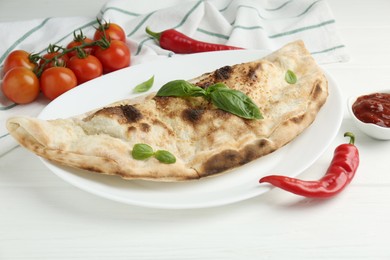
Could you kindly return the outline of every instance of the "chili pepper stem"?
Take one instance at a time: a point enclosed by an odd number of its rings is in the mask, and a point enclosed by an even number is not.
[[[346,136],[350,137],[350,142],[348,143],[353,145],[355,142],[355,138],[354,134],[350,132],[346,132],[345,134],[344,132],[344,137],[348,137]]]
[[[145,32],[146,30],[147,35],[148,34],[154,38],[159,41],[161,37],[161,33],[151,31],[149,27],[146,27]]]

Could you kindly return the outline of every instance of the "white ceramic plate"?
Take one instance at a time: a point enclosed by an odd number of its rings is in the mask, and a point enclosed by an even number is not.
[[[134,181],[127,181],[115,176],[106,176],[61,166],[43,159],[44,164],[58,176],[73,185],[99,196],[125,203],[142,206],[158,208],[199,208],[216,206],[241,201],[265,193],[271,188],[267,185],[257,183],[260,177],[273,173],[296,176],[312,164],[324,151],[334,138],[340,126],[342,119],[342,100],[338,87],[333,79],[328,75],[330,94],[326,103],[318,115],[314,123],[299,136],[289,144],[273,153],[236,169],[229,173],[199,180],[179,183],[164,183],[138,180]],[[136,96],[131,92],[135,86],[155,75],[155,82],[153,88],[149,91],[156,91],[166,82],[176,79],[190,79],[206,72],[212,71],[222,66],[234,64],[258,59],[269,53],[264,51],[224,51],[181,56],[134,66],[109,74],[86,83],[64,94],[49,104],[38,117],[42,119],[64,118],[83,113],[121,99],[130,98]]]

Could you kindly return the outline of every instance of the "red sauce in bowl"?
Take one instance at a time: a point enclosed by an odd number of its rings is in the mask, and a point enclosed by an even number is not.
[[[375,124],[379,126],[386,127],[390,127],[390,93],[372,93],[374,94],[364,95],[359,97],[354,103],[352,107],[352,110],[356,117],[363,122]]]

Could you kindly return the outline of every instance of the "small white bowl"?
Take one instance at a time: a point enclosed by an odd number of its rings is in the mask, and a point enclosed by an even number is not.
[[[362,95],[351,97],[348,100],[348,110],[355,124],[361,131],[370,136],[376,139],[385,140],[390,140],[390,127],[382,127],[375,124],[369,123],[365,123],[359,120],[355,115],[352,110],[352,107],[354,103],[357,99],[359,97],[366,94],[362,94]],[[390,90],[380,90],[367,94],[367,95],[374,93],[390,93]]]

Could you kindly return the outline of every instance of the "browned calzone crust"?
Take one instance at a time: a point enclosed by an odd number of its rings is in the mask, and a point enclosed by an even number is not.
[[[291,141],[312,123],[328,95],[327,81],[323,73],[304,46],[303,42],[299,41],[288,44],[279,50],[260,60],[221,68],[213,72],[205,74],[190,81],[203,88],[217,82],[224,82],[227,86],[244,92],[258,105],[264,117],[260,120],[247,120],[218,109],[201,97],[191,98],[157,97],[153,94],[136,99],[121,101],[85,115],[71,118],[45,121],[28,117],[13,117],[8,120],[7,125],[10,133],[22,145],[38,155],[61,164],[111,175],[118,175],[126,179],[142,179],[164,181],[178,181],[196,179],[224,172],[272,152]],[[134,160],[131,155],[132,146],[137,143],[146,143],[154,148],[168,150],[176,156],[177,160],[176,164],[164,164],[153,158],[145,160]],[[285,73],[290,68],[297,76],[298,80],[296,84],[288,84],[285,79]]]

